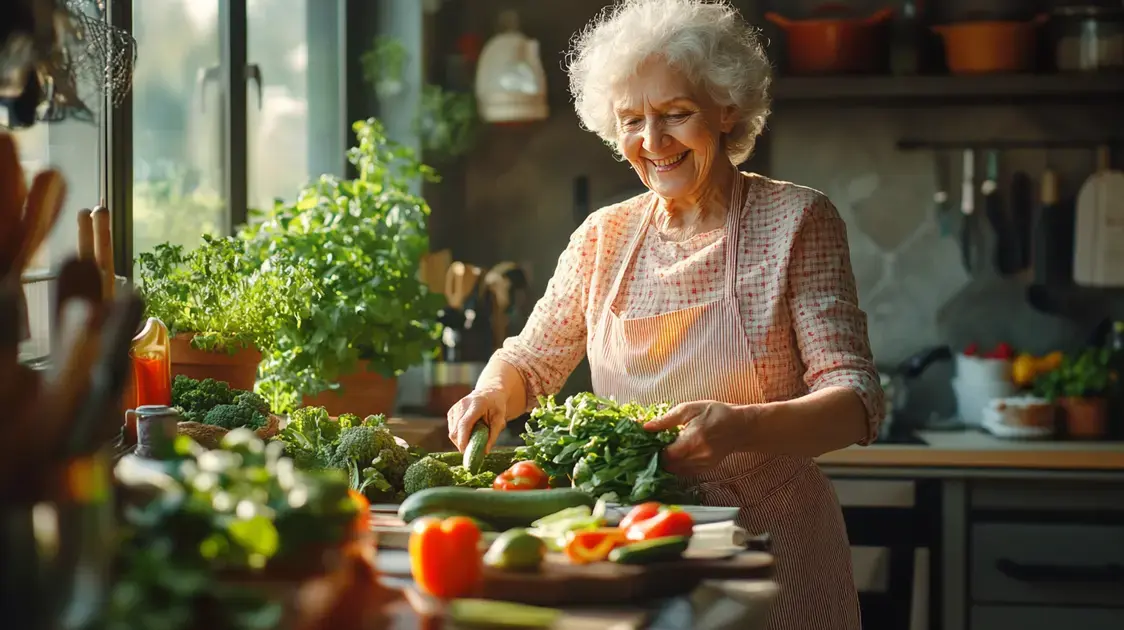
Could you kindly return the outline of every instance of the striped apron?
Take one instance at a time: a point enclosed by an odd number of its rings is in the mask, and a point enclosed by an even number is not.
[[[732,203],[726,223],[725,296],[714,302],[651,317],[623,319],[615,311],[614,304],[656,208],[653,200],[632,240],[604,302],[605,306],[587,348],[594,392],[621,401],[636,401],[644,404],[714,400],[740,406],[767,402],[754,372],[753,356],[735,295],[740,218],[745,204],[736,212]],[[841,511],[831,483],[810,459],[749,452],[731,454],[714,469],[694,479],[704,504],[741,507],[737,523],[753,533],[771,533],[780,593],[770,613],[769,630],[857,630],[861,628],[857,594],[853,579],[850,551]],[[733,199],[740,200],[744,178],[739,176]]]

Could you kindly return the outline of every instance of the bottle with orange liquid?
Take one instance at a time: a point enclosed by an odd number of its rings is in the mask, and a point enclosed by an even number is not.
[[[171,367],[170,336],[167,328],[159,319],[149,318],[141,330],[133,338],[130,353],[132,361],[132,380],[123,400],[125,409],[134,409],[148,405],[171,406]],[[127,414],[126,419],[126,439],[135,444],[137,436],[135,422]]]

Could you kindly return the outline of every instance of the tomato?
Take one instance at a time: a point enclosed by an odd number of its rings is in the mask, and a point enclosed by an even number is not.
[[[1013,358],[1014,352],[1010,344],[1005,342],[1000,344],[992,351],[992,358],[1005,360]]]
[[[974,356],[978,355],[979,351],[979,347],[977,343],[971,343],[964,349],[963,354],[966,356]]]
[[[415,582],[421,590],[439,598],[460,598],[473,594],[482,577],[482,559],[478,547],[481,536],[480,530],[472,520],[466,517],[452,517],[444,520],[424,518],[415,522],[408,544],[411,572]]]
[[[632,541],[642,541],[671,536],[679,536],[690,537],[693,532],[693,518],[686,512],[676,507],[668,507],[664,506],[654,516],[634,523],[627,530],[627,538]]]
[[[541,489],[549,489],[549,480],[547,475],[534,461],[522,461],[513,465],[505,472],[498,475],[493,483],[493,489],[504,491]]]
[[[656,515],[662,507],[662,504],[655,502],[646,502],[633,507],[621,521],[619,527],[626,530],[635,523],[646,520]]]
[[[625,532],[622,528],[597,528],[599,529],[572,531],[568,534],[564,552],[568,559],[575,564],[584,564],[606,560],[613,549],[628,542]]]

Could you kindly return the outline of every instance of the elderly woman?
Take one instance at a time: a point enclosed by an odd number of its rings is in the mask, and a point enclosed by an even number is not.
[[[845,527],[831,483],[813,463],[816,455],[873,439],[881,418],[882,394],[869,349],[865,316],[858,306],[844,223],[832,203],[816,190],[737,171],[764,127],[769,105],[770,67],[756,33],[727,3],[698,0],[622,0],[575,37],[568,70],[578,117],[629,162],[649,192],[595,212],[575,231],[525,329],[493,356],[474,391],[448,412],[450,437],[462,450],[478,420],[490,425],[493,441],[506,422],[530,409],[539,394],[556,392],[586,353],[595,393],[624,401],[679,403],[669,414],[646,425],[650,430],[685,425],[677,441],[666,450],[665,467],[696,484],[707,504],[741,506],[740,525],[773,535],[780,594],[770,621],[772,629],[859,629],[860,621]]]

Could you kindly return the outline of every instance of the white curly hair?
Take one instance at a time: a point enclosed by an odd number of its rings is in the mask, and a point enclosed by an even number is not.
[[[725,138],[724,146],[731,161],[737,165],[749,157],[769,115],[772,70],[759,37],[759,30],[747,23],[727,0],[619,0],[606,8],[572,39],[566,65],[576,111],[583,127],[596,133],[619,154],[617,143],[618,129],[612,102],[614,88],[651,58],[659,57],[687,76],[699,77],[699,85],[719,106],[733,106],[738,113],[738,121]]]

